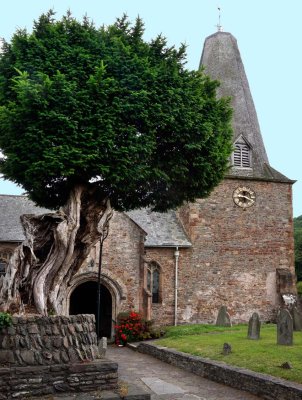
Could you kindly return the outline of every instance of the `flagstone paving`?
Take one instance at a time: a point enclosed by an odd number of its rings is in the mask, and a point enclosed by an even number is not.
[[[260,398],[249,393],[231,388],[203,378],[161,361],[145,354],[140,353],[125,347],[108,346],[106,357],[113,361],[117,362],[119,366],[119,381],[129,382],[143,389],[151,394],[151,400],[157,400],[163,399],[168,400],[259,400]]]
[[[161,361],[148,355],[140,353],[126,347],[118,347],[114,345],[109,345],[105,357],[118,363],[119,379],[120,386],[129,387],[134,386],[138,392],[149,393],[152,400],[258,400],[261,398],[246,392],[234,389],[229,387],[203,378]],[[112,392],[106,393],[99,391],[91,393],[79,393],[61,394],[46,396],[39,399],[48,400],[94,400],[99,399],[110,400],[121,399],[118,395]],[[36,400],[36,397],[31,400]]]

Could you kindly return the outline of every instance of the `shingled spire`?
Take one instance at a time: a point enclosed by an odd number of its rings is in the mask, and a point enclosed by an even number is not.
[[[234,135],[233,140],[235,149],[232,159],[232,167],[229,172],[230,176],[282,181],[290,181],[286,177],[270,167],[262,137],[255,108],[236,39],[229,33],[220,31],[206,38],[200,63],[200,69],[203,65],[207,74],[213,79],[219,80],[221,84],[218,90],[218,96],[231,97],[233,110],[233,129]]]

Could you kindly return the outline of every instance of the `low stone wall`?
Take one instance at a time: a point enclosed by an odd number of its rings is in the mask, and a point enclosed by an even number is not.
[[[140,352],[151,355],[163,361],[176,366],[203,377],[238,389],[246,391],[268,400],[274,400],[278,399],[287,400],[302,400],[302,385],[267,375],[250,371],[240,368],[226,365],[222,363],[195,356],[158,346],[153,345],[149,343],[140,343],[136,349]]]
[[[108,390],[116,388],[118,376],[116,363],[101,358],[98,349],[94,315],[79,315],[70,317],[60,316],[44,317],[40,316],[24,317],[13,317],[12,325],[8,328],[2,330],[0,334],[0,399],[23,399],[34,396],[39,396],[61,392],[79,392],[97,390]]]
[[[87,363],[61,364],[48,366],[43,366],[0,368],[0,399],[22,399],[31,398],[36,396],[39,398],[44,395],[67,392],[67,393],[76,392],[84,392],[98,390],[108,390],[117,388],[117,380],[118,376],[117,371],[117,364],[107,360],[103,360],[94,361]]]
[[[95,330],[95,320],[94,315],[76,315],[68,317],[62,316],[51,316],[13,317],[11,326],[0,331],[0,366],[6,366],[47,365],[72,363],[84,361],[90,361],[100,358],[97,343],[97,338]]]

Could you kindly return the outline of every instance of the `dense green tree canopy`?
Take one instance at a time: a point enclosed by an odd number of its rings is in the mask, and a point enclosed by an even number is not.
[[[165,39],[160,35],[149,43],[143,40],[144,29],[142,21],[138,18],[133,26],[124,16],[111,26],[98,28],[85,17],[81,23],[68,14],[60,20],[54,19],[54,13],[50,11],[35,22],[32,33],[21,30],[17,30],[10,43],[4,43],[0,60],[0,146],[5,156],[1,164],[1,171],[5,177],[23,186],[30,196],[38,205],[55,208],[65,203],[70,191],[75,185],[82,184],[95,189],[100,198],[110,197],[113,207],[120,210],[150,205],[159,211],[178,206],[184,201],[207,196],[224,176],[232,146],[230,121],[231,113],[228,99],[216,99],[217,82],[213,82],[202,72],[188,71],[185,67],[185,46],[178,49],[167,47]]]

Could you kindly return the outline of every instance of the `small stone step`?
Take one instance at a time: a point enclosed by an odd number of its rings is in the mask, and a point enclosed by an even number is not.
[[[112,392],[114,391],[102,391],[101,398],[103,400],[118,400],[122,398],[118,395],[119,394]]]
[[[149,400],[151,399],[151,395],[143,390],[143,389],[136,386],[132,384],[126,383],[127,389],[127,394],[126,394],[122,397],[118,394],[118,390],[117,392],[111,391],[102,391],[101,394],[101,399],[104,400],[121,400],[119,399],[128,400]]]

